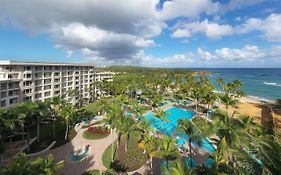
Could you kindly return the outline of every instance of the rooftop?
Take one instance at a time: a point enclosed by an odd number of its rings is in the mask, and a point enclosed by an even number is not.
[[[0,65],[42,65],[59,66],[94,66],[93,64],[85,63],[71,63],[55,62],[32,62],[26,61],[28,62],[16,61],[4,60],[0,60]]]

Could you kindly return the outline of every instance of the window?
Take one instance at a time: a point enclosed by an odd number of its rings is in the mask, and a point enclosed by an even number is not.
[[[24,96],[23,101],[31,101],[31,96],[27,96],[29,97],[25,97]]]
[[[24,81],[23,84],[25,86],[29,86],[33,83],[30,81]]]
[[[41,66],[36,66],[35,69],[37,71],[42,71],[43,69],[43,67]]]
[[[36,94],[35,93],[35,98],[38,99],[42,97],[42,94],[40,93]]]
[[[51,79],[46,79],[45,81],[44,79],[44,84],[50,84],[51,83]]]
[[[9,100],[9,101],[11,105],[17,103],[18,102],[18,98],[13,98]]]
[[[7,83],[2,83],[1,86],[1,90],[6,90],[7,88]]]
[[[1,107],[5,107],[6,105],[6,100],[2,100],[1,103]]]
[[[5,92],[1,92],[1,98],[3,98],[7,97],[7,91],[3,91]]]
[[[48,90],[51,89],[51,85],[46,85],[48,86],[44,86],[44,90]]]
[[[42,86],[38,87],[36,87],[35,90],[36,92],[41,91],[42,91]]]
[[[41,85],[42,85],[42,80],[36,80],[35,83],[36,86]]]
[[[42,78],[42,73],[35,73],[35,78]]]
[[[24,66],[24,71],[30,71],[31,70],[31,66]]]
[[[24,92],[22,93],[26,94],[30,94],[32,91],[32,89],[26,89],[22,91]]]
[[[45,92],[44,96],[45,94],[45,98],[46,97],[50,96],[51,94],[50,90],[49,92]]]
[[[28,79],[31,78],[31,74],[24,74],[24,78]]]

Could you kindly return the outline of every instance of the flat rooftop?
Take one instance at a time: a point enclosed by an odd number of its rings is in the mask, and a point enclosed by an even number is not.
[[[4,60],[0,60],[0,65],[44,65],[49,66],[47,65],[52,66],[94,66],[93,64],[85,63],[73,63],[57,62],[31,62],[27,61],[27,62],[18,61]]]

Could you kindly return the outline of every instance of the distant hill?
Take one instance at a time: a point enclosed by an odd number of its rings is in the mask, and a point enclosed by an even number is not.
[[[97,72],[104,71],[110,71],[124,73],[124,72],[129,73],[146,74],[154,73],[157,74],[192,74],[196,73],[196,71],[188,69],[182,68],[151,68],[147,67],[129,66],[112,66],[108,67],[98,68],[96,70]]]

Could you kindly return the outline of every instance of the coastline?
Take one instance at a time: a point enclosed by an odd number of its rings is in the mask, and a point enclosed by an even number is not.
[[[246,96],[241,98],[240,102],[245,103],[265,103],[274,104],[275,102],[274,100],[270,100],[265,98],[249,95]]]
[[[240,102],[245,103],[265,103],[274,104],[275,102],[276,101],[272,100],[261,97],[250,95],[246,95],[246,96],[241,98],[240,101]],[[224,93],[221,91],[215,90],[212,92],[219,93]]]

